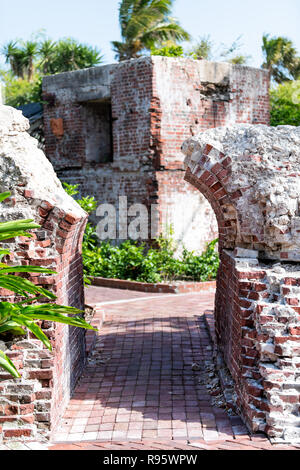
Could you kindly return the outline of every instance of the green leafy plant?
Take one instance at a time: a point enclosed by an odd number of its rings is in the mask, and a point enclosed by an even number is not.
[[[31,102],[41,102],[42,86],[42,77],[35,73],[31,81],[21,78],[14,76],[11,71],[0,71],[0,81],[3,81],[4,87],[5,103],[10,106],[19,107]]]
[[[270,93],[271,111],[271,125],[274,126],[283,125],[287,125],[300,126],[300,80],[296,80],[298,81],[293,81],[284,83],[273,88]]]
[[[9,333],[15,335],[25,335],[28,330],[46,346],[51,351],[51,343],[41,328],[36,322],[44,320],[67,324],[71,326],[79,327],[97,331],[82,318],[82,311],[72,307],[63,306],[52,303],[46,303],[38,304],[37,302],[44,300],[53,301],[57,298],[53,293],[41,287],[37,286],[28,280],[15,274],[35,273],[46,274],[57,274],[53,271],[48,269],[30,265],[22,266],[10,266],[3,262],[3,258],[11,252],[6,249],[0,249],[0,287],[11,291],[24,300],[15,303],[5,302],[0,302],[0,335]],[[33,237],[28,231],[41,227],[32,220],[20,220],[0,223],[0,241],[8,240],[20,236]],[[0,350],[0,366],[16,378],[20,377],[19,373],[10,359]],[[11,196],[10,192],[0,194],[0,203]]]
[[[27,80],[31,82],[35,73],[37,72],[44,75],[49,74],[53,74],[82,69],[95,66],[101,63],[103,58],[98,49],[79,42],[72,38],[63,38],[56,42],[48,38],[43,37],[43,39],[39,38],[27,41],[14,40],[7,43],[2,47],[1,53],[10,67],[10,69],[14,76]]]
[[[96,200],[93,196],[86,196],[79,198],[75,198],[76,202],[80,205],[82,209],[86,211],[89,215],[97,209],[98,202]],[[63,182],[63,186],[65,190],[69,195],[73,197],[78,195],[79,193],[78,186],[80,185],[74,185]]]
[[[32,102],[42,102],[42,76],[93,67],[102,63],[103,57],[98,49],[85,44],[80,43],[72,38],[64,38],[56,42],[41,35],[44,37],[35,37],[31,40],[27,41],[16,40],[10,41],[2,46],[0,53],[4,58],[9,67],[9,71],[0,71],[0,79],[4,86],[4,92],[5,104],[15,107],[19,107]]]
[[[129,280],[152,283],[176,280],[208,281],[216,278],[219,265],[219,258],[216,248],[217,240],[209,243],[203,254],[199,255],[184,249],[180,257],[176,255],[178,245],[174,239],[174,231],[172,226],[165,227],[165,235],[161,235],[154,241],[154,246],[149,248],[143,243],[127,240],[118,246],[108,241],[99,242],[95,227],[88,222],[83,239],[82,250],[85,283],[90,284],[90,277],[99,277]],[[71,196],[89,213],[96,209],[97,203],[94,198],[89,196],[81,198],[75,197],[79,194],[78,185],[63,183],[66,192]]]
[[[81,198],[75,197],[79,195],[78,184],[73,185],[66,182],[62,182],[63,186],[66,192],[72,197],[76,200],[76,201],[89,215],[96,210],[98,204],[95,198],[91,196],[86,196]],[[97,250],[98,244],[98,238],[96,233],[96,229],[89,223],[87,223],[84,235],[82,245],[82,249],[83,257],[85,260],[88,256],[89,251]],[[87,285],[91,283],[89,278],[84,270],[84,281]]]
[[[184,275],[188,278],[196,279],[203,282],[212,280],[216,279],[217,274],[219,267],[220,262],[218,253],[216,250],[216,244],[218,243],[218,239],[217,239],[207,244],[206,250],[199,256],[187,250],[184,250],[182,256],[182,261],[184,265]]]
[[[154,56],[176,57],[183,57],[184,55],[184,51],[182,46],[172,45],[171,46],[167,46],[160,48],[151,47],[151,55]]]
[[[208,281],[216,278],[219,265],[219,257],[215,248],[217,240],[209,243],[206,250],[200,255],[184,250],[182,254],[177,258],[175,254],[175,249],[172,245],[169,240],[161,236],[156,243],[157,246],[149,249],[144,243],[139,244],[134,241],[128,240],[116,247],[109,242],[103,242],[97,247],[90,250],[87,246],[83,252],[83,264],[86,277],[98,277],[121,279],[152,283],[176,280]]]
[[[300,57],[292,41],[288,38],[280,36],[270,37],[270,34],[263,34],[263,40],[262,49],[264,57],[264,63],[262,64],[262,68],[269,70],[272,79],[278,84],[295,79],[296,80],[300,78]]]

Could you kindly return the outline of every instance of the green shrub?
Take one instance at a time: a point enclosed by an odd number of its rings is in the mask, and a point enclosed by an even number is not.
[[[155,247],[149,248],[143,243],[128,240],[117,246],[108,241],[99,243],[95,228],[88,222],[83,240],[82,250],[85,282],[90,284],[89,277],[100,277],[153,283],[176,280],[209,281],[216,278],[219,265],[219,257],[216,249],[217,239],[208,244],[204,254],[198,255],[185,249],[180,257],[176,258],[177,245],[173,238],[173,228],[169,227],[167,236],[160,235],[155,242]],[[86,197],[76,200],[89,214],[96,209],[97,203],[93,197]],[[66,192],[73,197],[78,195],[78,185],[63,184]]]
[[[10,72],[6,72],[0,71],[0,81],[3,81],[4,87],[4,94],[5,104],[14,107],[19,107],[32,102],[42,102],[42,77],[38,75],[35,75],[33,81],[29,82],[28,80],[16,77]]]
[[[93,196],[88,196],[84,197],[78,198],[74,198],[76,201],[81,207],[84,210],[89,214],[93,213],[97,208],[98,203],[96,200]],[[73,197],[78,195],[79,194],[78,187],[80,185],[74,185],[63,182],[63,186],[65,190],[69,195]]]
[[[219,258],[215,248],[217,240],[209,243],[204,253],[200,256],[186,250],[185,249],[180,257],[176,258],[173,248],[159,244],[163,240],[162,236],[158,241],[158,247],[147,249],[145,244],[139,244],[134,241],[125,241],[119,246],[114,246],[109,242],[102,242],[97,248],[89,249],[85,247],[83,250],[83,258],[85,276],[121,279],[152,283],[176,280],[208,281],[216,278],[219,265]]]
[[[176,57],[183,57],[184,55],[184,51],[182,47],[183,46],[174,45],[170,46],[166,46],[161,48],[151,48],[151,55],[154,56]]]
[[[216,250],[216,245],[219,240],[214,240],[208,244],[206,250],[200,257],[184,249],[183,256],[183,261],[185,268],[185,276],[192,279],[200,281],[204,281],[216,279],[217,274],[220,262],[218,253]]]

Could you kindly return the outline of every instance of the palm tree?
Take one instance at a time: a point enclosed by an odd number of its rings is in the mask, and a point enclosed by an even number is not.
[[[120,5],[119,14],[119,20],[123,42],[116,41],[112,41],[113,49],[116,53],[116,58],[120,61],[139,57],[144,49],[151,50],[152,47],[159,47],[166,41],[176,41],[189,40],[190,36],[179,24],[175,19],[170,17],[173,0],[122,0]]]
[[[22,50],[24,58],[24,65],[26,69],[27,74],[27,78],[29,82],[32,82],[34,73],[34,62],[36,57],[38,53],[38,43],[33,41],[26,41],[23,46]]]
[[[8,43],[4,45],[1,52],[5,57],[6,63],[9,63],[12,70],[14,67],[14,55],[17,49],[17,42],[15,41],[9,41]]]
[[[56,42],[53,41],[49,39],[46,39],[40,44],[39,49],[39,54],[41,61],[39,66],[41,69],[43,74],[47,74],[51,72],[50,71],[51,63],[53,59],[55,54]]]
[[[26,75],[29,82],[33,81],[34,69],[34,62],[38,52],[38,46],[37,42],[29,41],[20,44],[16,41],[10,41],[3,47],[2,52],[5,56],[6,62],[10,64],[11,70],[15,76],[24,79]]]
[[[262,67],[270,71],[271,77],[279,84],[294,79],[298,79],[300,75],[300,59],[294,46],[293,45],[292,41],[284,37],[274,37],[270,38],[269,35],[264,35],[262,48],[265,60]]]
[[[18,45],[18,41],[9,41],[2,49],[2,53],[5,57],[7,64],[9,62],[12,73],[16,76],[23,79],[25,75],[25,57],[24,52]]]
[[[93,67],[100,64],[102,61],[102,57],[98,49],[79,43],[71,38],[59,40],[54,48],[53,54],[50,65],[49,72],[53,74],[86,68]]]

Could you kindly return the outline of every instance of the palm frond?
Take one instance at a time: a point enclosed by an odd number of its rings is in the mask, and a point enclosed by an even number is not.
[[[189,34],[178,24],[173,22],[167,23],[162,23],[154,27],[145,33],[141,39],[142,43],[148,48],[150,48],[160,43],[171,40],[172,41],[178,41],[189,40],[190,38]]]
[[[45,304],[41,305],[35,305],[24,307],[21,313],[30,319],[35,320],[41,320],[54,321],[60,323],[67,324],[71,326],[81,327],[89,330],[98,331],[90,325],[80,316],[69,317],[65,315],[82,315],[82,311],[72,307],[68,307],[62,306],[55,304]]]
[[[124,0],[120,3],[119,10],[119,21],[121,29],[121,33],[124,38],[124,32],[127,26],[132,14],[134,3],[135,5],[135,0]]]
[[[26,331],[22,328],[15,321],[9,320],[10,321],[6,321],[3,325],[0,325],[0,334],[2,334],[6,332],[10,332],[15,335],[25,335],[26,333]]]
[[[35,222],[31,219],[26,219],[22,220],[5,222],[0,223],[0,233],[5,233],[6,231],[11,233],[13,231],[21,231],[33,229],[40,228],[40,225],[33,223]]]
[[[23,327],[25,327],[33,333],[36,337],[38,339],[39,339],[51,352],[52,348],[50,341],[43,331],[42,330],[35,322],[18,312],[17,314],[12,314],[11,318],[14,322]]]

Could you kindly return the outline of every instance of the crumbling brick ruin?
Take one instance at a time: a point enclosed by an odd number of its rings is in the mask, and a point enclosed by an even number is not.
[[[32,239],[20,237],[6,246],[12,253],[10,260],[13,264],[34,265],[53,269],[58,275],[33,274],[27,278],[36,284],[47,288],[57,295],[59,303],[80,308],[84,307],[81,253],[81,241],[87,218],[87,214],[66,194],[55,174],[51,165],[41,150],[37,148],[38,142],[27,134],[29,126],[28,121],[22,116],[21,112],[0,104],[0,192],[11,191],[12,197],[0,206],[0,220],[33,219],[42,226],[35,232]],[[50,339],[53,347],[53,353],[43,348],[42,343],[30,335],[7,342],[0,340],[0,348],[14,361],[23,376],[19,379],[13,379],[0,368],[0,439],[35,439],[49,434],[64,411],[77,380],[81,373],[85,358],[85,335],[84,330],[43,321],[43,330]],[[15,301],[13,293],[0,288],[0,301]]]
[[[185,178],[207,198],[215,212],[219,228],[221,265],[218,273],[215,315],[218,341],[234,380],[237,397],[237,405],[250,428],[255,431],[260,430],[277,439],[300,442],[300,318],[300,216],[299,212],[300,196],[300,128],[284,126],[273,128],[262,126],[241,125],[207,131],[187,141],[182,148],[186,156],[187,171]]]
[[[218,342],[235,383],[236,404],[252,431],[260,430],[279,440],[300,441],[299,397],[300,393],[300,213],[300,129],[291,127],[271,128],[261,124],[269,121],[268,92],[269,81],[267,72],[232,65],[154,57],[50,77],[44,80],[45,110],[44,116],[47,155],[63,180],[81,185],[82,193],[95,195],[100,202],[116,203],[119,195],[127,195],[129,203],[159,204],[161,225],[173,221],[177,238],[181,238],[188,247],[199,248],[208,235],[203,233],[203,213],[207,216],[206,225],[212,224],[212,231],[218,231],[221,264],[218,276],[215,313]],[[12,197],[0,210],[0,220],[32,218],[42,226],[31,240],[20,238],[7,245],[14,254],[10,262],[50,267],[58,271],[58,276],[40,275],[30,277],[32,281],[53,290],[62,304],[83,307],[83,290],[81,256],[81,240],[87,216],[64,191],[49,162],[37,147],[37,142],[27,134],[28,124],[18,111],[0,105],[0,191],[12,190]],[[42,327],[53,343],[54,354],[49,353],[32,337],[0,343],[0,347],[12,358],[22,372],[22,378],[14,381],[4,372],[0,372],[0,438],[36,438],[49,433],[62,414],[84,363],[84,331],[44,322]],[[187,213],[193,229],[186,233],[187,220],[178,220],[181,206]],[[1,290],[1,299],[15,300],[11,293]],[[189,138],[183,146],[186,169],[185,173],[181,144]],[[212,210],[216,217],[218,228],[213,223]]]
[[[188,249],[202,250],[207,242],[217,237],[217,223],[213,212],[204,197],[183,179],[184,173],[181,145],[184,140],[208,128],[239,123],[269,124],[269,76],[266,71],[223,63],[158,57],[145,57],[121,63],[47,77],[43,81],[44,100],[48,103],[44,106],[44,121],[46,153],[62,181],[80,185],[82,195],[94,195],[100,203],[109,203],[117,207],[119,196],[128,196],[128,205],[139,203],[144,204],[150,209],[151,204],[158,204],[161,230],[173,224],[176,239],[181,241]]]

